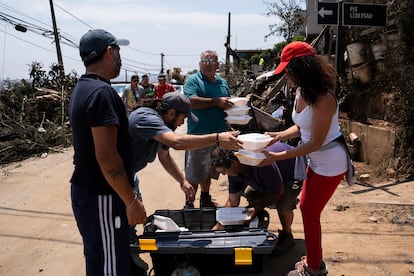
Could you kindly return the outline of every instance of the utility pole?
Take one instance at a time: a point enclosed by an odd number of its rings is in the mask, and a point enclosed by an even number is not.
[[[226,52],[225,67],[225,74],[227,77],[229,73],[230,63],[230,27],[231,19],[230,21],[231,15],[230,11],[228,14],[228,30],[227,39],[225,44],[226,48]]]
[[[61,50],[60,46],[60,42],[59,35],[57,28],[55,15],[54,11],[53,0],[49,0],[50,4],[51,12],[53,27],[54,38],[56,46],[57,56],[58,60],[58,64],[62,79],[63,77],[64,79],[64,68]]]
[[[338,2],[338,20],[337,31],[336,42],[335,59],[336,57],[335,65],[337,73],[337,74],[342,75],[343,73],[343,58],[344,50],[342,45],[343,41],[342,28],[342,16],[343,2],[344,1],[340,0]]]
[[[161,53],[161,67],[160,74],[163,74],[164,72],[164,55],[165,54]]]

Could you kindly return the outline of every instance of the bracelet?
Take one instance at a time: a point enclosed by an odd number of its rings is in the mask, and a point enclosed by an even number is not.
[[[216,144],[218,148],[219,146],[219,133],[216,133]]]
[[[131,203],[129,204],[127,208],[130,208],[134,203],[137,199],[137,194],[135,194],[135,196]]]

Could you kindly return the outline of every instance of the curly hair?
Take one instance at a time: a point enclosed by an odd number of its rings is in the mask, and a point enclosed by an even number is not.
[[[213,150],[210,156],[211,168],[219,167],[230,168],[232,160],[237,160],[237,158],[234,154],[234,151],[227,150],[223,148],[220,147]]]
[[[289,76],[296,85],[301,88],[301,95],[308,104],[312,105],[316,103],[320,95],[323,95],[329,92],[334,92],[336,87],[336,73],[335,69],[331,64],[324,60],[321,56],[317,55],[318,56],[304,56],[295,58],[291,60],[286,68]]]

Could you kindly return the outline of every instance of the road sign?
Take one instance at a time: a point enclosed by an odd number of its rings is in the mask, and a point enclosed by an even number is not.
[[[317,8],[318,12],[317,23],[323,25],[338,25],[338,3],[334,2],[318,2],[318,4]]]
[[[343,25],[346,26],[386,26],[386,5],[370,4],[343,3],[342,13]]]

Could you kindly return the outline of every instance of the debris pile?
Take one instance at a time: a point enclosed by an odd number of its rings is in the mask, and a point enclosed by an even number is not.
[[[71,145],[71,133],[68,122],[67,110],[68,104],[68,93],[62,90],[61,92],[52,89],[44,88],[32,88],[29,83],[21,82],[7,89],[3,89],[0,93],[0,165],[23,160],[29,157],[39,155],[53,151],[59,151],[63,148]]]

